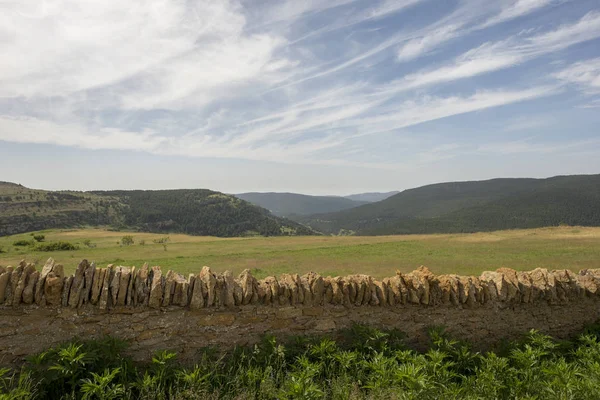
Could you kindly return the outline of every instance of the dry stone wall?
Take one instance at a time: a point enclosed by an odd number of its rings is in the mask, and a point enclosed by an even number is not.
[[[399,329],[407,334],[408,340],[420,346],[426,342],[426,329],[441,324],[457,336],[474,342],[476,346],[485,346],[502,338],[513,338],[531,329],[537,329],[558,337],[568,336],[600,318],[600,270],[583,270],[576,274],[568,270],[550,270],[539,268],[527,273],[503,268],[478,276],[434,275],[425,266],[407,274],[400,273],[380,281],[360,274],[343,277],[323,277],[315,273],[303,275],[289,274],[257,280],[246,269],[236,278],[229,271],[217,275],[208,267],[186,277],[173,271],[163,273],[160,267],[144,265],[140,268],[109,265],[105,269],[85,260],[81,261],[73,275],[65,276],[63,266],[49,259],[39,272],[33,264],[22,262],[16,267],[0,267],[0,365],[18,363],[26,356],[75,337],[94,338],[109,335],[129,340],[135,356],[142,360],[158,349],[174,349],[185,359],[192,360],[199,348],[210,346],[229,346],[253,343],[266,333],[281,336],[332,332],[356,323]]]

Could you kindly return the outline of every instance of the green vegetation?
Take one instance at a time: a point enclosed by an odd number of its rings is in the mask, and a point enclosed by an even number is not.
[[[334,212],[352,208],[369,203],[365,201],[356,201],[344,197],[328,196],[314,196],[291,193],[244,193],[234,195],[241,199],[271,211],[275,215],[287,217],[298,215],[305,215]]]
[[[431,329],[430,347],[421,353],[409,348],[398,331],[383,331],[359,325],[338,334],[336,341],[329,338],[300,338],[283,344],[268,336],[259,344],[222,353],[208,348],[198,355],[195,366],[178,365],[176,352],[158,351],[150,363],[136,364],[127,355],[125,343],[109,338],[103,340],[68,343],[30,358],[21,371],[0,370],[0,398],[15,399],[117,399],[124,398],[147,399],[471,399],[596,399],[600,390],[600,343],[598,330],[590,329],[572,341],[559,342],[532,330],[521,340],[499,346],[493,351],[482,353],[473,351],[468,344],[451,339],[442,329]]]
[[[392,276],[398,270],[409,272],[424,264],[437,274],[454,273],[464,275],[478,275],[483,271],[506,267],[522,270],[529,270],[539,267],[554,269],[568,268],[575,271],[585,268],[600,268],[600,228],[578,227],[557,227],[550,228],[469,234],[328,237],[322,236],[221,238],[174,234],[168,235],[134,232],[116,232],[98,229],[43,231],[47,244],[62,241],[78,246],[77,250],[41,252],[35,247],[15,247],[11,244],[17,240],[30,238],[29,234],[0,237],[0,245],[6,252],[0,255],[0,265],[17,265],[21,259],[37,263],[39,268],[50,257],[63,264],[68,272],[73,272],[80,260],[85,258],[102,266],[112,263],[117,265],[140,266],[145,262],[185,274],[198,273],[204,264],[219,272],[230,270],[236,275],[246,268],[259,278],[284,273],[303,273],[314,271],[326,276],[346,275],[360,272],[380,278]],[[143,239],[146,245],[120,246],[120,240],[125,235],[131,235],[137,244]],[[163,247],[168,244],[168,251]]]
[[[194,190],[67,192],[53,192],[29,189],[19,185],[4,182],[0,182],[0,236],[52,228],[71,228],[89,226],[110,226],[116,230],[134,230],[146,232],[177,232],[198,235],[205,235],[225,237],[234,236],[270,236],[315,234],[312,230],[293,221],[273,216],[266,210],[234,197],[213,191],[200,189]]]
[[[23,247],[28,246],[33,246],[34,244],[34,242],[30,240],[22,239],[20,240],[15,240],[17,241],[13,242],[13,246],[19,247],[19,246]]]
[[[126,235],[121,238],[121,244],[126,246],[134,244],[134,239],[132,235]]]
[[[35,248],[39,251],[45,252],[62,251],[68,251],[77,250],[79,247],[69,242],[61,241],[56,242],[48,243],[39,245]]]
[[[351,230],[363,235],[475,232],[552,226],[567,225],[600,226],[600,175],[563,176],[546,179],[495,179],[486,181],[443,183],[407,190],[382,201],[339,212],[294,218],[321,232],[336,234],[341,229]]]

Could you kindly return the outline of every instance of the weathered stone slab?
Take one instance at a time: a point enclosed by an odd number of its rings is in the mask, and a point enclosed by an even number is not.
[[[183,276],[179,274],[175,274],[174,279],[174,291],[171,305],[183,306],[181,307],[187,307],[188,303],[188,296],[189,282]]]
[[[38,280],[36,284],[34,297],[35,303],[42,306],[46,304],[43,298],[45,282],[46,278],[51,271],[52,273],[55,263],[54,258],[49,258],[43,267]]]
[[[215,303],[216,293],[216,276],[212,272],[209,267],[204,266],[201,271],[198,277],[203,285],[202,287],[206,302],[205,303],[206,307],[212,307]]]
[[[72,284],[70,290],[68,305],[73,308],[75,308],[79,305],[81,293],[82,293],[85,282],[85,271],[89,266],[88,261],[84,259],[79,264],[74,275]]]
[[[151,282],[149,282],[149,267],[147,263],[146,263],[136,272],[135,276],[133,288],[133,306],[147,306],[148,304],[150,294]]]
[[[45,283],[44,284],[44,295],[45,303],[50,306],[57,306],[61,305],[62,299],[62,291],[65,284],[66,279],[62,276],[57,274],[52,270],[51,272],[47,274]]]
[[[117,306],[125,306],[127,300],[131,277],[131,268],[125,267],[120,267],[120,273],[116,303]]]
[[[78,307],[81,307],[82,305],[90,303],[91,292],[93,287],[93,279],[96,272],[96,266],[94,261],[86,266],[83,276],[83,287],[80,294],[79,298]]]
[[[5,295],[5,305],[9,306],[13,305],[15,298],[15,293],[17,289],[18,284],[26,264],[23,259],[18,266],[13,270],[9,277],[9,283],[8,283]]]
[[[99,307],[101,310],[105,310],[111,305],[110,300],[111,299],[110,286],[115,272],[113,264],[109,264],[106,269],[102,285],[99,302]]]
[[[191,283],[192,287],[192,293],[190,303],[190,309],[195,310],[205,307],[205,292],[203,288],[204,285],[202,281],[199,277],[194,277],[193,283]]]
[[[106,272],[106,268],[100,268],[95,271],[93,278],[92,288],[90,296],[90,304],[94,305],[98,304],[102,290],[104,280]]]
[[[66,307],[69,305],[69,298],[72,285],[75,276],[71,275],[64,280],[64,284],[62,290],[61,306]]]
[[[162,302],[163,290],[162,273],[160,267],[154,266],[151,270],[151,278],[152,280],[149,301],[149,307],[154,308],[160,308]]]
[[[254,295],[255,280],[251,273],[247,268],[239,275],[237,282],[242,291],[242,299],[241,304],[244,305],[250,304]]]
[[[24,304],[31,304],[34,302],[35,286],[39,278],[40,272],[34,271],[28,276],[22,296],[22,300]]]
[[[10,281],[10,276],[13,272],[8,270],[0,274],[0,305],[5,303],[5,297],[7,289],[7,287]]]

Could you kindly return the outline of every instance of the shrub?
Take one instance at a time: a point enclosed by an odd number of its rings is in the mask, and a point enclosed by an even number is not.
[[[18,240],[14,242],[13,243],[14,246],[31,246],[35,244],[33,243],[35,242],[23,239],[22,240]]]
[[[33,235],[34,240],[38,242],[43,242],[45,239],[45,235],[41,234],[36,234],[38,235]]]
[[[133,236],[129,235],[128,235],[121,237],[121,244],[126,246],[134,244],[134,240]]]
[[[163,237],[158,239],[154,239],[153,242],[153,243],[158,244],[165,244],[169,242],[170,240],[171,239],[167,236],[168,237]]]
[[[96,244],[92,243],[90,239],[84,239],[82,243],[87,247],[90,248],[95,248],[96,246]]]
[[[143,239],[139,241],[139,245],[140,245],[144,246],[145,244],[145,240]]]
[[[62,251],[77,250],[79,247],[69,242],[61,241],[57,241],[59,242],[55,242],[43,244],[37,246],[36,250],[41,251],[49,252],[50,251]]]

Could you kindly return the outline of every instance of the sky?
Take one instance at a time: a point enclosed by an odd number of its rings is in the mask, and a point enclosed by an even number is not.
[[[287,191],[311,194],[345,194],[372,191],[400,190],[437,182],[600,173],[600,2],[596,0],[375,0],[3,0],[0,9],[0,179],[35,188],[56,190],[208,188],[229,193],[252,191]]]

